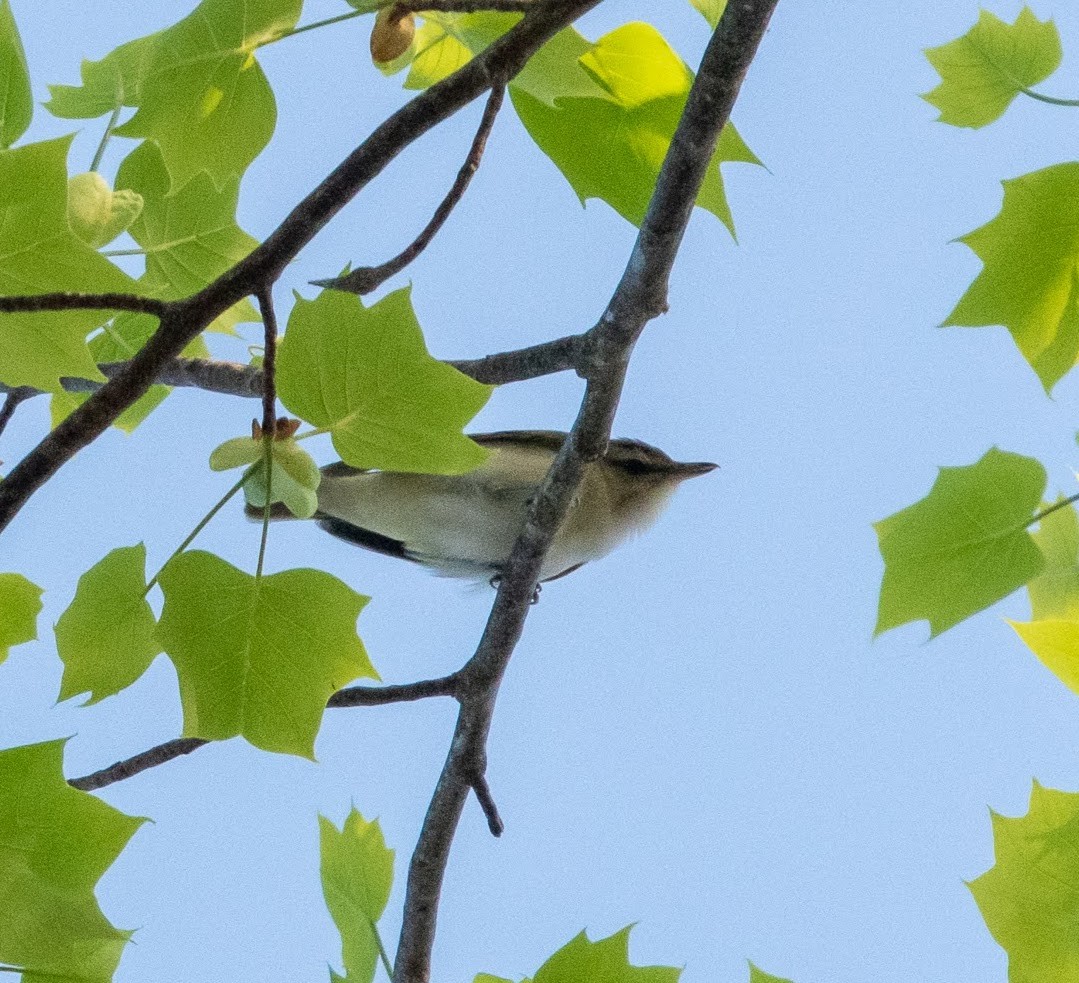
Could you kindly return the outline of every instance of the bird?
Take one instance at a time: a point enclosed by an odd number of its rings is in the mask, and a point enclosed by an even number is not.
[[[468,435],[491,454],[477,469],[456,476],[359,469],[340,461],[322,467],[314,521],[334,537],[376,552],[426,565],[440,575],[496,583],[523,524],[528,506],[568,434],[545,430],[520,430]],[[718,465],[708,462],[679,463],[657,448],[638,440],[612,439],[602,457],[586,465],[579,488],[542,564],[539,582],[556,580],[607,554],[631,536],[652,525],[681,481],[712,472]],[[271,508],[271,518],[291,518],[289,511],[279,504]],[[263,507],[247,505],[247,514],[254,519],[262,519]]]

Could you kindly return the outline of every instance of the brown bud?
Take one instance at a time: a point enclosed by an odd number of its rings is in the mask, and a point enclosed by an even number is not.
[[[261,426],[257,419],[253,419],[252,422],[251,432],[252,440],[261,440],[263,434]]]
[[[300,427],[301,423],[300,419],[280,417],[275,420],[276,430],[274,440],[281,441],[291,439]]]
[[[376,17],[370,39],[370,50],[373,61],[377,63],[391,62],[405,53],[412,43],[415,33],[415,18],[412,12],[396,6],[381,9]]]

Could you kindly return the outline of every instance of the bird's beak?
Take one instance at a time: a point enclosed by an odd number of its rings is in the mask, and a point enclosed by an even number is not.
[[[680,480],[703,475],[709,473],[717,468],[717,464],[709,462],[700,462],[684,463],[678,462],[674,471],[674,475]]]

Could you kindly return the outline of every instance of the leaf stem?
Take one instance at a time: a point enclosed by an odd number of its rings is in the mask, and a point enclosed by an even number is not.
[[[1024,529],[1043,519],[1062,508],[1074,503],[1079,502],[1079,492],[1067,498],[1062,499],[1054,504],[1039,512],[1035,513],[1033,517],[1025,524]]]
[[[376,924],[372,921],[369,921],[379,953],[380,959],[390,982],[393,983],[393,969]]]
[[[374,11],[379,5],[373,4],[371,10],[355,10],[291,29],[261,43],[256,47],[261,47],[312,30],[324,27],[365,15]]]
[[[107,145],[110,139],[119,117],[122,106],[117,106],[113,111],[106,126],[105,130],[91,162],[89,170],[93,172],[98,171]]]
[[[1024,87],[1020,87],[1019,91],[1035,100],[1054,105],[1060,106],[1079,107],[1079,99],[1065,99],[1048,96]]]
[[[263,389],[263,417],[262,421],[263,443],[263,465],[266,478],[266,497],[264,505],[261,538],[255,578],[261,580],[267,543],[272,501],[273,447],[277,431],[277,422],[275,409],[276,399],[276,354],[278,329],[272,294],[272,284],[266,284],[256,294],[264,326]]]
[[[144,592],[144,598],[158,581],[161,574],[166,566],[188,547],[191,543],[212,519],[243,486],[255,466],[251,465],[244,473],[236,484],[229,489],[226,493],[209,511],[199,522],[149,582]]]
[[[195,241],[199,238],[198,233],[145,248],[101,250],[101,254],[110,257],[121,256],[150,255],[160,252],[164,252]]]

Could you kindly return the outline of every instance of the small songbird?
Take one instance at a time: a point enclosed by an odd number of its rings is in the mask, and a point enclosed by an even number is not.
[[[487,580],[498,576],[522,527],[528,504],[567,436],[556,431],[510,431],[469,436],[492,453],[485,463],[471,472],[453,476],[362,470],[338,461],[323,468],[314,518],[324,530],[344,540],[375,551],[425,564],[444,576]],[[716,469],[715,463],[679,463],[658,449],[637,440],[611,440],[604,457],[587,465],[579,489],[543,563],[539,580],[548,581],[566,575],[591,560],[607,555],[629,536],[651,525],[681,481]],[[249,506],[251,518],[261,518],[263,509]],[[287,513],[275,507],[273,517],[285,517]]]

